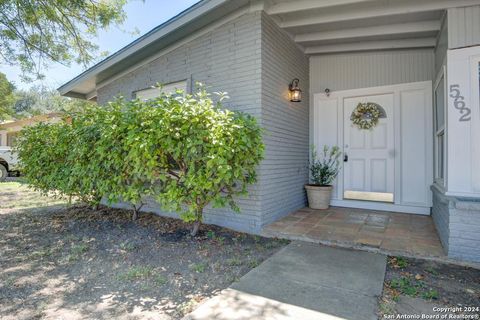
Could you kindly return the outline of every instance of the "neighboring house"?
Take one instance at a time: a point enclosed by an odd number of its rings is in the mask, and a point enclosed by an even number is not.
[[[58,113],[51,113],[49,114],[36,116],[19,120],[13,120],[0,123],[0,181],[4,181],[8,176],[13,174],[18,175],[18,159],[12,148],[14,145],[19,133],[24,127],[33,125],[42,122],[54,123],[60,121],[62,118],[62,114]]]
[[[444,247],[450,257],[480,262],[480,115],[479,101],[480,25],[480,0],[410,0],[398,1],[376,0],[304,0],[298,1],[276,0],[255,1],[241,0],[204,0],[153,30],[59,88],[62,95],[98,101],[102,105],[117,96],[149,98],[150,86],[161,83],[190,90],[196,81],[205,83],[214,91],[227,91],[231,99],[226,107],[254,114],[265,129],[266,158],[258,168],[259,182],[251,188],[249,198],[241,200],[242,214],[235,214],[226,210],[207,210],[206,222],[257,233],[266,225],[306,205],[304,185],[308,180],[309,145],[339,145],[347,157],[334,189],[333,205],[428,215],[432,214]],[[360,102],[371,102],[383,107],[384,116],[373,130],[360,130],[351,125],[351,113]],[[291,102],[288,85],[296,78],[303,93],[301,102]],[[160,212],[152,203],[149,210]]]
[[[49,113],[51,114],[40,115],[22,119],[9,121],[0,124],[0,146],[12,147],[19,133],[24,127],[33,125],[42,122],[52,123],[59,122],[62,118],[62,113]]]

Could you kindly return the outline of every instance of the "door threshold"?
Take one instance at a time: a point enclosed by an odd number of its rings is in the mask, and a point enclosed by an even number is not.
[[[353,191],[347,190],[349,191],[344,191],[344,199],[352,200],[371,201],[378,202],[394,204],[394,195],[393,193],[371,192],[357,191]]]
[[[422,215],[430,215],[431,209],[430,207],[400,205],[392,203],[377,202],[371,201],[366,201],[343,199],[342,200],[336,199],[331,199],[331,205],[333,206],[351,208],[355,208],[371,210],[384,211],[404,213]]]

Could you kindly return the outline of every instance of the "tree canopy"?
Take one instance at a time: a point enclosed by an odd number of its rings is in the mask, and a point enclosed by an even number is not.
[[[44,87],[37,86],[26,90],[16,90],[14,102],[12,106],[13,116],[16,118],[22,118],[29,117],[41,114],[45,114],[53,112],[76,112],[82,110],[86,107],[93,104],[89,101],[64,97],[59,94],[57,90]]]
[[[93,37],[97,34],[98,30],[113,24],[121,24],[125,18],[124,6],[127,0],[91,0],[87,1],[79,0],[0,0],[0,64],[19,66],[23,71],[25,79],[31,79],[32,75],[37,78],[42,78],[41,70],[51,62],[55,62],[67,65],[73,61],[86,66],[94,60],[98,46],[92,42]]]
[[[62,112],[66,113],[79,112],[92,105],[93,103],[89,101],[65,97],[61,96],[55,89],[39,86],[35,86],[27,90],[15,90],[15,86],[7,80],[4,74],[0,73],[0,122],[7,119],[18,119],[31,117],[33,116],[55,112]]]
[[[14,91],[15,87],[6,77],[6,75],[0,72],[0,122],[4,120],[10,116],[13,112],[12,107],[15,100]]]

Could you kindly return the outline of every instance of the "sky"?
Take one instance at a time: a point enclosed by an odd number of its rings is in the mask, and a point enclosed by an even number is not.
[[[110,26],[109,30],[103,30],[99,31],[98,38],[93,40],[100,47],[98,52],[107,51],[112,54],[142,35],[196,3],[199,0],[130,0],[124,8],[127,15],[126,22],[119,28]],[[20,80],[21,73],[19,68],[0,65],[0,71],[6,74],[8,80],[14,83],[18,89],[27,89],[35,85],[42,85],[53,88],[57,88],[79,74],[84,70],[83,66],[77,65],[73,61],[70,67],[66,67],[59,64],[52,63],[48,70],[44,70],[46,80],[26,83]],[[138,29],[139,33],[131,34]]]

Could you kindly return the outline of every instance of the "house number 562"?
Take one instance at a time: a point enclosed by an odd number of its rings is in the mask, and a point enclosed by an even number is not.
[[[457,84],[455,84],[450,86],[450,96],[454,101],[453,103],[455,108],[460,112],[461,116],[458,120],[463,122],[472,120],[471,119],[471,109],[467,107],[466,106],[465,99],[461,94],[460,90],[460,86]]]

